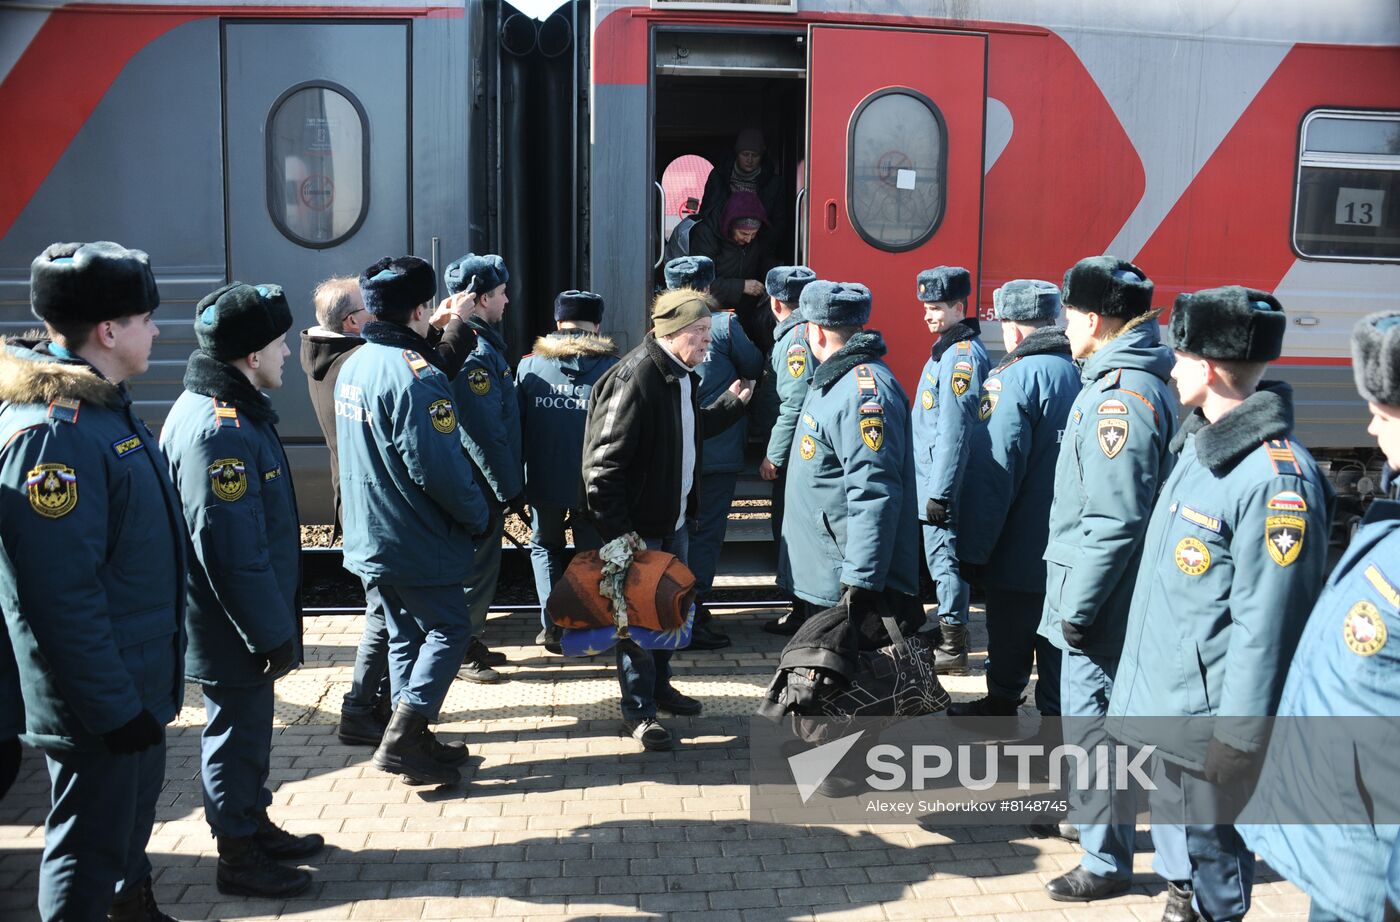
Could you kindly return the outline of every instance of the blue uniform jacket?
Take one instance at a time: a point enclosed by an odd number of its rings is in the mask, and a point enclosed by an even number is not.
[[[1400,501],[1377,500],[1331,575],[1306,624],[1277,709],[1281,717],[1378,717],[1375,737],[1357,740],[1356,747],[1288,746],[1290,755],[1306,754],[1306,762],[1293,757],[1285,767],[1266,762],[1259,784],[1272,798],[1291,803],[1315,801],[1320,790],[1349,803],[1395,800],[1367,787],[1391,786],[1400,766],[1400,745],[1393,728],[1400,711]],[[1292,824],[1240,826],[1245,841],[1283,875],[1306,891],[1316,907],[1342,919],[1380,919],[1386,892],[1386,875],[1400,827],[1392,823],[1316,825]]]
[[[210,685],[260,685],[276,677],[262,675],[263,655],[300,636],[298,597],[300,578],[300,529],[290,468],[275,426],[276,415],[267,399],[234,368],[198,351],[191,356],[184,380],[186,389],[173,406],[161,433],[161,441],[180,500],[193,550],[187,580],[185,673],[193,680]]]
[[[23,734],[25,727],[25,717],[23,699],[18,670],[16,665],[10,640],[8,630],[0,630],[0,741],[8,740]]]
[[[0,348],[0,552],[0,601],[15,656],[26,710],[26,743],[52,749],[101,749],[100,735],[122,727],[145,708],[162,724],[175,718],[182,698],[181,628],[184,612],[185,530],[164,458],[153,435],[135,413],[126,389],[103,380],[85,361],[49,354],[49,344],[11,341]]]
[[[800,312],[795,310],[774,329],[775,345],[770,358],[776,390],[780,403],[779,412],[771,431],[765,457],[777,467],[786,466],[800,413],[816,363],[810,352],[807,340],[807,325]]]
[[[1285,676],[1307,616],[1323,585],[1332,494],[1311,455],[1290,437],[1293,416],[1290,386],[1267,381],[1260,390],[1211,425],[1198,411],[1190,416],[1173,442],[1182,452],[1162,491],[1150,521],[1109,710],[1109,731],[1127,743],[1156,746],[1161,757],[1200,771],[1212,728],[1209,721],[1179,722],[1172,733],[1159,722],[1133,723],[1130,717],[1264,717],[1275,713]],[[1258,751],[1266,734],[1264,720],[1217,723],[1213,734],[1239,751]]]
[[[711,345],[704,361],[694,369],[700,380],[699,399],[701,407],[708,406],[721,396],[736,379],[741,378],[757,381],[762,373],[763,355],[747,336],[731,310],[713,314]],[[747,429],[747,418],[741,418],[738,422],[721,432],[705,440],[702,474],[740,472],[743,468]]]
[[[382,581],[391,585],[443,586],[463,583],[469,573],[473,554],[472,535],[483,533],[488,524],[488,508],[462,444],[451,388],[445,375],[423,357],[428,344],[412,330],[395,324],[372,322],[362,332],[367,342],[343,366],[337,383],[336,418],[344,517],[344,567],[362,579]]]
[[[565,508],[580,508],[583,504],[581,465],[585,423],[594,383],[619,360],[613,340],[582,330],[564,330],[541,337],[535,342],[535,351],[523,359],[518,367],[516,392],[521,423],[525,489],[529,503]]]
[[[477,346],[468,356],[452,384],[461,417],[461,435],[472,462],[479,473],[484,490],[501,503],[517,498],[524,488],[522,458],[520,410],[504,341],[496,331],[479,319],[474,319],[468,324],[477,335]]]
[[[917,475],[917,505],[919,518],[923,518],[928,498],[950,506],[950,525],[957,522],[956,504],[967,459],[970,433],[977,423],[980,389],[990,365],[988,355],[977,333],[975,322],[965,321],[955,325],[940,337],[922,371],[911,415],[911,426]]]
[[[1160,490],[1178,457],[1169,447],[1178,427],[1179,405],[1169,379],[1175,357],[1160,340],[1155,314],[1126,328],[1087,359],[1083,371],[1084,386],[1071,411],[1055,473],[1054,498],[1050,513],[1046,576],[1046,603],[1038,632],[1062,650],[1067,648],[1062,624],[1066,619],[1084,628],[1085,653],[1116,658],[1121,650],[1148,523]]]
[[[1053,493],[1055,465],[1071,406],[1080,389],[1079,375],[1073,364],[1069,342],[1060,329],[1040,329],[1026,338],[983,380],[979,401],[979,422],[971,432],[968,459],[959,501],[958,560],[986,566],[984,577],[986,584],[1020,592],[1043,593],[1046,574],[1042,557],[1048,538],[1049,511]]]
[[[837,604],[844,585],[917,595],[920,542],[915,504],[913,448],[908,429],[907,396],[890,369],[879,359],[887,351],[878,331],[861,331],[817,369],[800,415],[797,437],[787,464],[783,539],[788,544],[795,594],[823,608]]]

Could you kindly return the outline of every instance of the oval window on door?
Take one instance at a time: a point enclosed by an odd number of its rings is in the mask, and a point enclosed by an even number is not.
[[[365,220],[369,202],[369,130],[364,108],[346,88],[327,82],[312,82],[297,85],[284,92],[272,107],[266,125],[268,208],[273,222],[284,235],[301,246],[322,249],[335,246],[352,236]]]
[[[910,88],[886,88],[864,99],[852,115],[848,136],[847,205],[853,227],[868,244],[887,251],[903,251],[919,247],[936,232],[944,214],[947,145],[946,124],[938,107],[926,96]]]

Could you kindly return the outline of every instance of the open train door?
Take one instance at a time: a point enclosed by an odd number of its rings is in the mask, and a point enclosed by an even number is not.
[[[931,342],[915,297],[915,278],[919,270],[941,264],[966,266],[973,274],[973,297],[978,295],[983,175],[986,40],[985,35],[882,28],[812,26],[808,42],[808,143],[805,229],[807,262],[822,279],[863,282],[873,291],[874,309],[870,325],[882,331],[890,348],[889,362],[907,389],[914,386]]]

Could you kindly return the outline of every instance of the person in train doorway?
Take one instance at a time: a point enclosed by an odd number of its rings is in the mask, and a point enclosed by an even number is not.
[[[652,308],[653,327],[640,344],[600,378],[594,388],[586,422],[582,468],[586,509],[604,543],[666,551],[686,563],[689,540],[688,526],[697,514],[703,439],[737,422],[753,392],[738,381],[707,408],[699,405],[699,381],[694,369],[702,363],[709,346],[711,319],[718,306],[710,296],[687,288],[659,294]],[[630,651],[619,646],[616,653],[623,720],[619,731],[652,752],[674,748],[673,735],[656,720],[658,708],[680,716],[698,715],[702,703],[677,691],[671,683],[671,651]]]
[[[290,467],[276,428],[277,414],[264,390],[280,388],[292,313],[281,287],[234,282],[209,293],[195,305],[194,331],[198,347],[188,360],[182,393],[171,408],[160,438],[183,509],[193,552],[186,581],[186,676],[202,687],[207,721],[201,736],[201,776],[206,820],[218,842],[217,887],[224,894],[285,898],[307,889],[311,873],[277,861],[310,857],[324,848],[321,835],[296,836],[279,827],[267,814],[273,798],[268,787],[275,701],[274,682],[301,662],[300,571],[300,527]]]
[[[961,578],[956,554],[957,504],[967,461],[970,434],[977,421],[981,385],[990,365],[977,318],[967,316],[967,305],[972,292],[970,272],[962,267],[940,266],[918,273],[916,295],[923,307],[925,324],[936,339],[921,374],[911,417],[917,476],[917,497],[926,564],[935,588],[942,641],[935,655],[938,673],[961,675],[967,672],[968,585]]]
[[[1039,627],[1040,640],[1061,650],[1060,711],[1076,734],[1069,741],[1088,748],[1107,741],[1103,732],[1089,733],[1090,721],[1104,718],[1117,672],[1130,603],[1141,559],[1143,540],[1156,498],[1177,457],[1168,448],[1177,429],[1179,406],[1169,382],[1174,357],[1159,339],[1158,311],[1152,308],[1154,284],[1139,267],[1111,256],[1086,257],[1066,272],[1061,292],[1067,320],[1065,331],[1075,358],[1080,360],[1083,388],[1072,407],[1057,465],[1046,559],[1045,604]],[[1134,820],[1031,827],[1036,835],[1077,838],[1085,852],[1078,866],[1046,885],[1052,899],[1086,901],[1114,895],[1126,888],[1133,872]],[[1194,915],[1183,827],[1161,819],[1152,824],[1156,870],[1169,884],[1164,922],[1192,922]],[[1086,796],[1076,795],[1080,814],[1091,813]]]
[[[1008,282],[993,293],[995,319],[1001,322],[1006,355],[984,378],[978,397],[978,420],[970,432],[967,468],[956,504],[963,522],[970,523],[956,534],[959,566],[985,588],[988,638],[987,694],[982,699],[950,706],[950,716],[1010,716],[1016,714],[1034,665],[1037,673],[1035,704],[1042,717],[1060,715],[1060,651],[1036,634],[1045,598],[1044,552],[1047,542],[1055,466],[1070,409],[1081,387],[1068,340],[1056,324],[1061,305],[1059,287],[1046,281],[1017,279]]]
[[[723,232],[722,216],[731,197],[736,192],[747,192],[756,195],[768,216],[773,219],[786,214],[783,180],[771,158],[767,156],[766,141],[760,129],[750,127],[741,130],[737,133],[732,154],[719,160],[707,177],[697,217],[717,232]]]
[[[530,519],[524,497],[520,414],[506,342],[496,329],[509,302],[505,288],[510,273],[500,256],[468,254],[449,265],[443,276],[449,293],[475,293],[471,318],[466,324],[477,337],[476,347],[466,358],[452,385],[462,418],[461,434],[490,511],[490,524],[477,546],[465,588],[473,635],[458,677],[477,683],[495,683],[503,677],[494,667],[506,664],[505,655],[489,649],[483,640],[487,613],[494,598],[500,570],[505,511],[512,511],[527,523]]]
[[[735,311],[747,335],[765,355],[772,351],[774,322],[768,309],[763,279],[776,262],[772,257],[772,235],[763,233],[769,224],[769,215],[758,195],[749,191],[736,191],[729,196],[721,214],[719,224],[714,226],[707,222],[696,227],[692,235],[692,255],[709,257],[714,263],[715,277],[709,291],[722,307]]]
[[[599,378],[619,361],[614,340],[598,333],[605,308],[604,298],[594,292],[571,290],[559,293],[554,304],[555,332],[536,339],[533,352],[523,358],[517,370],[517,394],[521,423],[525,491],[532,516],[531,562],[541,611],[541,630],[535,642],[559,654],[559,630],[550,619],[545,606],[568,561],[565,528],[571,528],[575,551],[598,549],[602,543],[584,509],[581,469],[585,422],[592,392]]]
[[[815,273],[806,266],[779,266],[769,271],[765,279],[765,289],[770,299],[770,309],[775,319],[775,345],[770,357],[770,373],[765,377],[772,382],[779,405],[776,419],[770,431],[764,458],[759,467],[760,476],[772,484],[772,532],[778,555],[777,585],[793,606],[788,612],[762,626],[767,633],[790,637],[806,618],[806,604],[793,593],[790,552],[782,535],[787,464],[801,409],[815,365],[807,340],[807,329],[799,309],[800,293],[816,278]]]
[[[146,850],[165,776],[165,727],[178,713],[183,691],[181,660],[187,535],[167,466],[154,436],[137,415],[125,383],[148,370],[159,294],[147,254],[109,242],[51,244],[32,262],[30,281],[31,310],[46,326],[45,338],[9,338],[0,349],[0,600],[24,700],[25,742],[45,753],[52,795],[39,871],[38,910],[44,920],[159,920]]]
[[[342,521],[337,449],[335,438],[334,394],[339,369],[351,353],[364,342],[359,333],[369,316],[360,297],[358,279],[354,277],[337,277],[322,281],[313,292],[313,303],[317,324],[300,332],[300,363],[306,375],[309,394],[318,424],[326,440],[330,458],[333,507],[333,540],[342,534]]]
[[[744,467],[748,431],[747,416],[726,429],[705,439],[696,525],[690,542],[688,564],[696,579],[696,617],[689,650],[712,650],[730,646],[731,640],[721,628],[707,604],[725,537],[730,509],[739,476]],[[720,310],[711,315],[710,344],[703,362],[694,369],[699,378],[699,402],[703,408],[721,396],[737,380],[746,380],[752,387],[763,375],[764,357],[748,338],[732,311]],[[668,289],[707,291],[714,278],[713,262],[705,257],[688,257],[670,262],[664,268]]]
[[[1400,600],[1400,503],[1396,496],[1400,475],[1400,311],[1369,315],[1354,326],[1351,345],[1356,386],[1372,414],[1369,428],[1385,458],[1380,497],[1374,499],[1311,612],[1287,674],[1278,710],[1279,717],[1371,717],[1374,732],[1353,746],[1287,747],[1284,752],[1306,756],[1303,766],[1289,760],[1277,778],[1271,756],[1260,779],[1260,788],[1282,803],[1307,803],[1320,789],[1355,804],[1374,804],[1376,779],[1395,778],[1400,765],[1393,720],[1400,711]],[[1275,824],[1240,827],[1247,846],[1311,897],[1311,921],[1400,918],[1400,826],[1383,820],[1368,824],[1338,825]]]
[[[360,274],[360,284],[366,307],[374,319],[361,330],[366,342],[342,367],[335,400],[345,518],[344,567],[364,583],[367,603],[365,634],[387,623],[393,714],[373,758],[374,766],[418,784],[456,783],[468,752],[462,744],[441,744],[427,726],[435,721],[471,639],[471,625],[462,588],[471,567],[474,537],[489,527],[489,510],[463,448],[450,382],[424,355],[432,346],[425,336],[438,281],[430,264],[416,257],[383,258]],[[355,669],[361,675],[366,644],[362,642]]]
[[[788,463],[783,536],[791,556],[794,593],[820,610],[846,603],[852,620],[860,624],[875,610],[899,612],[917,604],[919,563],[915,470],[907,397],[891,369],[882,360],[887,348],[879,331],[864,329],[872,310],[870,292],[864,285],[816,280],[804,286],[798,304],[806,322],[809,347],[818,364],[803,405]]]
[[[1292,434],[1292,392],[1287,383],[1260,381],[1269,363],[1279,357],[1287,322],[1280,302],[1270,293],[1230,285],[1177,296],[1168,329],[1176,360],[1172,373],[1182,403],[1193,408],[1170,444],[1180,456],[1165,482],[1145,534],[1143,552],[1108,710],[1108,732],[1123,744],[1156,747],[1150,800],[1154,821],[1183,822],[1196,910],[1208,922],[1242,919],[1249,907],[1255,859],[1228,818],[1234,793],[1255,776],[1267,733],[1266,718],[1276,712],[1287,666],[1324,579],[1332,493],[1316,463]],[[1214,717],[1213,721],[1133,721],[1145,717]],[[1192,650],[1188,657],[1163,652]]]

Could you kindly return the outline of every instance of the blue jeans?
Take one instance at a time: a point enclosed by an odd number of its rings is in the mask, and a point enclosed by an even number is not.
[[[240,837],[252,835],[257,829],[257,816],[269,807],[273,798],[266,785],[269,773],[274,707],[274,687],[271,681],[254,686],[203,686],[207,720],[201,738],[201,774],[206,820],[217,837]]]
[[[939,617],[942,622],[949,623],[967,624],[969,615],[969,585],[961,579],[955,547],[957,537],[952,530],[938,526],[921,523],[926,564],[935,588]]]
[[[52,806],[45,823],[44,850],[39,872],[38,907],[43,920],[104,920],[114,899],[136,893],[152,871],[145,851],[154,822],[157,800],[165,780],[165,741],[138,753],[117,755],[107,751],[45,751],[51,783]]]
[[[1255,869],[1255,857],[1233,825],[1206,825],[1184,824],[1185,850],[1189,863],[1189,875],[1194,891],[1194,903],[1204,922],[1221,922],[1243,919],[1249,908]],[[1181,766],[1158,759],[1154,765],[1152,780],[1158,789],[1150,794],[1155,842],[1159,812],[1166,814],[1170,823],[1173,813],[1185,819],[1187,809],[1201,815],[1214,811],[1218,793],[1215,785]],[[1191,804],[1202,804],[1202,810],[1194,810]]]
[[[486,502],[491,512],[486,533],[475,540],[471,568],[463,590],[472,636],[479,638],[483,636],[488,610],[495,596],[501,563],[504,510],[489,494]]]
[[[378,696],[388,694],[388,668],[389,636],[383,605],[369,604],[370,589],[367,583],[365,589],[367,601],[365,621],[355,660],[350,691],[343,697],[342,712],[366,714],[371,710]]]
[[[637,720],[656,717],[656,693],[671,691],[671,651],[641,651],[639,655],[618,645],[616,649],[617,668],[621,693],[621,709],[625,720]],[[674,555],[683,563],[687,561],[689,537],[687,529],[684,525],[667,538],[645,538],[647,549],[664,551]]]
[[[531,502],[533,536],[530,552],[531,562],[541,613],[541,627],[547,629],[553,626],[545,610],[553,585],[561,576],[570,558],[565,539],[566,512],[574,534],[575,551],[595,550],[601,546],[601,540],[595,528],[581,507],[568,508]]]
[[[688,564],[695,577],[697,597],[703,598],[710,592],[724,540],[730,507],[737,484],[738,472],[703,474],[699,483],[699,508],[696,528],[688,549]]]
[[[367,605],[383,610],[389,633],[389,667],[392,698],[396,705],[407,703],[413,710],[431,721],[437,720],[441,705],[463,659],[472,634],[464,597],[460,586],[394,586],[371,582],[366,584]]]
[[[1044,594],[1014,591],[988,585],[986,589],[988,644],[987,687],[990,694],[1017,700],[1028,685],[1033,663],[1039,668],[1035,702],[1041,716],[1060,716],[1060,650],[1037,633],[1044,602]]]

